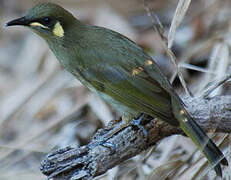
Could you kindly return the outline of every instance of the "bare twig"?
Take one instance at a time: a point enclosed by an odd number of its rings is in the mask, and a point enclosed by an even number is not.
[[[222,78],[220,78],[222,79],[213,83],[215,84],[212,85],[207,89],[206,90],[203,94],[203,98],[208,98],[208,97],[210,94],[211,93],[216,89],[222,85],[229,80],[230,80],[231,76],[231,75],[228,75],[226,76]]]
[[[183,19],[188,9],[191,2],[191,0],[180,0],[178,3],[177,8],[174,15],[171,25],[168,36],[168,46],[169,50],[171,48],[173,43],[176,30],[178,26],[179,26]]]

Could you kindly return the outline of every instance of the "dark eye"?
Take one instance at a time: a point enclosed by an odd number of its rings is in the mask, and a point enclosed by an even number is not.
[[[45,17],[43,20],[44,24],[49,24],[51,21],[52,20],[48,17]]]

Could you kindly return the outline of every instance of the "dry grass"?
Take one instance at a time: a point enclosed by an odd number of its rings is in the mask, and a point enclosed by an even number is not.
[[[60,68],[57,61],[48,49],[44,42],[27,30],[20,28],[5,28],[1,25],[0,30],[0,170],[0,180],[23,179],[46,179],[39,171],[40,161],[45,154],[52,149],[67,146],[78,146],[88,143],[96,130],[116,117],[116,113],[103,101],[92,94],[67,72]],[[182,94],[204,97],[212,97],[219,94],[230,95],[230,83],[228,82],[221,86],[221,81],[228,81],[230,76],[230,52],[231,39],[230,32],[231,2],[227,0],[221,1],[217,0],[197,1],[184,0],[176,1],[145,1],[145,6],[142,0],[112,1],[69,0],[57,2],[73,12],[76,16],[85,21],[94,24],[103,25],[120,32],[133,39],[145,48],[161,66],[177,90]],[[173,136],[162,141],[159,145],[111,170],[106,174],[96,179],[150,179],[216,179],[214,171],[209,168],[205,160],[196,149],[190,139],[179,136]],[[22,15],[26,8],[33,6],[35,2],[27,0],[18,1],[14,0],[10,1],[4,0],[0,3],[0,21],[2,25],[9,20]],[[219,145],[224,148],[229,162],[229,135],[223,134],[215,137]],[[225,168],[223,173],[226,180],[231,178],[230,168]],[[154,14],[158,16],[159,21],[156,25],[159,34],[153,30],[153,23],[157,22]],[[168,58],[175,64],[172,66]],[[179,83],[179,79],[183,86]]]

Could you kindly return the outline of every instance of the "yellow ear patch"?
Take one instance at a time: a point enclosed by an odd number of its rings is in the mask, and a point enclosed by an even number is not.
[[[48,27],[43,25],[44,24],[42,24],[38,22],[33,22],[29,24],[31,25],[29,26],[35,26],[44,28],[48,29]]]
[[[64,35],[64,31],[62,25],[61,26],[60,22],[57,22],[54,27],[53,30],[53,34],[59,37],[63,37]]]

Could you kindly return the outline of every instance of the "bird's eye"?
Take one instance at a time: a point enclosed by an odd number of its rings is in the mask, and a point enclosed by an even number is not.
[[[49,24],[51,21],[52,20],[48,17],[45,17],[43,20],[44,24]]]

